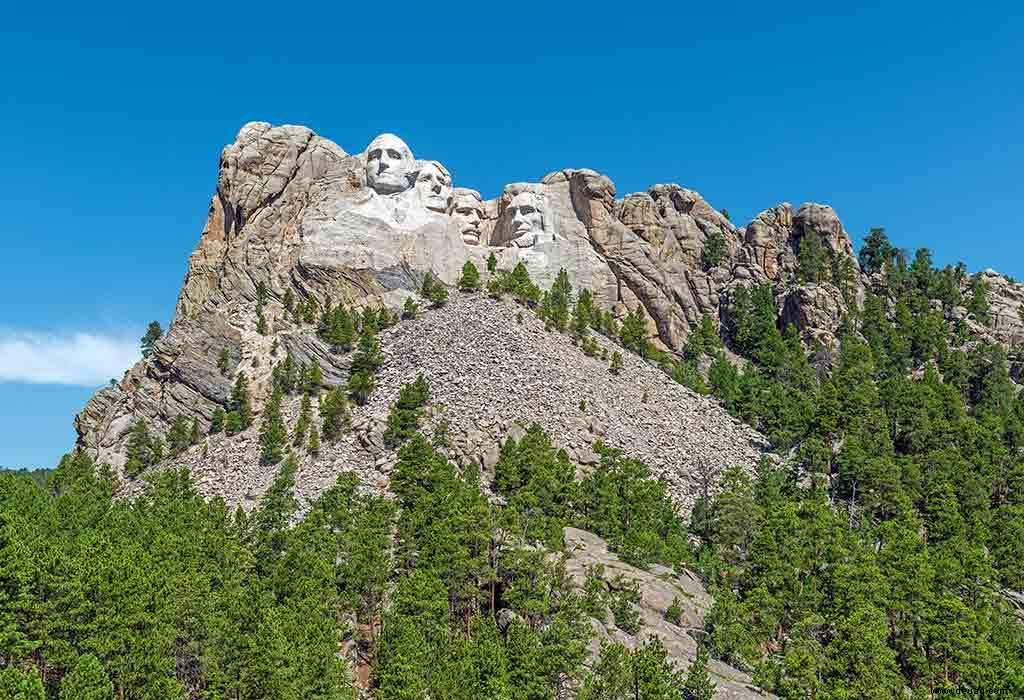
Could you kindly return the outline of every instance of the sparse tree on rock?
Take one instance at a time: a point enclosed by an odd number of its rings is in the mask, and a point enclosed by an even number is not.
[[[362,370],[351,374],[346,386],[348,392],[353,401],[359,405],[365,405],[376,386],[376,383],[373,375],[366,371]]]
[[[308,369],[307,376],[304,387],[304,391],[309,395],[314,396],[318,395],[323,384],[323,377],[322,370],[319,364],[314,360]]]
[[[334,387],[325,396],[321,403],[322,429],[323,440],[334,441],[340,437],[349,422],[348,402],[344,393],[340,387]]]
[[[315,455],[319,453],[321,444],[319,431],[315,425],[310,425],[309,438],[307,445],[307,450],[310,454]]]
[[[252,423],[252,411],[248,385],[248,380],[243,370],[237,377],[229,401],[229,406],[230,412],[236,414],[239,424],[243,430],[249,427]]]
[[[176,457],[186,450],[192,444],[191,437],[191,433],[187,418],[180,413],[174,420],[170,429],[167,435],[168,446],[171,457]]]
[[[584,338],[592,324],[594,316],[593,296],[589,290],[584,288],[579,291],[576,303],[573,308],[571,324],[572,334],[579,338]]]
[[[260,442],[262,450],[261,457],[264,464],[275,464],[283,458],[283,453],[287,435],[281,413],[281,408],[283,397],[280,387],[276,387],[265,407],[263,417],[260,436]]]
[[[619,338],[624,347],[638,354],[642,357],[646,357],[649,352],[649,346],[646,335],[646,323],[639,305],[626,316],[619,333]]]
[[[862,270],[867,274],[873,274],[881,271],[894,255],[896,251],[887,238],[884,228],[872,228],[866,237],[859,254],[859,260]]]
[[[699,644],[696,656],[690,664],[684,686],[691,700],[712,700],[716,688],[707,669],[709,658],[708,650],[704,644]]]
[[[304,394],[301,403],[299,416],[294,429],[292,442],[297,447],[302,445],[306,438],[312,419],[312,404],[310,394]]]
[[[224,430],[225,412],[220,406],[214,409],[211,419],[211,422],[209,432],[211,435],[220,433]]]
[[[430,301],[434,308],[438,308],[447,302],[448,296],[447,287],[435,277],[433,273],[429,272],[424,280],[421,292],[422,296]]]
[[[706,270],[719,266],[725,259],[728,253],[727,244],[724,234],[720,231],[715,231],[707,237],[701,256],[702,267]]]
[[[561,268],[546,299],[545,318],[552,327],[560,331],[565,331],[569,321],[569,310],[572,297],[572,287],[566,270]]]
[[[821,283],[829,279],[828,255],[822,243],[821,236],[818,232],[811,230],[806,232],[800,240],[797,258],[797,277],[801,282],[810,283]]]
[[[458,287],[461,292],[474,292],[479,291],[481,283],[480,275],[478,269],[472,261],[467,260],[462,269],[461,275],[458,281]]]
[[[155,350],[155,345],[163,336],[163,329],[158,321],[151,321],[148,326],[146,332],[140,341],[141,349],[141,353],[144,358],[149,358]]]
[[[230,351],[225,346],[220,352],[218,357],[217,366],[222,375],[227,375],[230,363]]]
[[[402,319],[406,320],[413,319],[418,315],[418,306],[412,297],[407,297],[404,303],[402,311]]]
[[[623,362],[622,355],[617,351],[613,351],[611,358],[610,367],[610,371],[614,374],[618,374],[622,371],[623,367]]]
[[[129,476],[136,477],[146,469],[162,459],[163,451],[161,442],[151,434],[147,421],[143,418],[139,418],[133,423],[129,433],[129,437],[126,448],[126,458],[125,471]]]

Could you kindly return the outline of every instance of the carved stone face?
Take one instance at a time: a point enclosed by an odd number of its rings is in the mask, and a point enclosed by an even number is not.
[[[535,244],[544,231],[544,218],[540,197],[530,192],[521,192],[512,199],[508,207],[508,211],[511,222],[510,228],[511,234],[511,244],[518,247],[529,247]]]
[[[415,185],[419,194],[420,200],[427,209],[441,213],[447,212],[452,193],[452,180],[450,175],[443,165],[435,161],[422,161],[420,166]]]
[[[391,194],[408,190],[411,185],[410,179],[414,166],[414,161],[411,150],[398,136],[385,133],[375,138],[367,148],[365,169],[367,185],[379,194]]]
[[[457,223],[464,242],[468,245],[479,245],[481,234],[481,222],[483,218],[484,211],[482,202],[476,192],[463,190],[454,192],[452,203],[451,216]]]

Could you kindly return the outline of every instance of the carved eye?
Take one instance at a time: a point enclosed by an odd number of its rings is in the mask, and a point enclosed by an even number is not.
[[[526,214],[531,214],[535,212],[535,208],[529,205],[525,205],[520,207],[521,213]]]
[[[401,159],[401,153],[396,150],[392,149],[388,149],[388,156],[394,159]]]
[[[381,156],[381,149],[375,149],[370,151],[368,157],[369,160],[378,160]]]

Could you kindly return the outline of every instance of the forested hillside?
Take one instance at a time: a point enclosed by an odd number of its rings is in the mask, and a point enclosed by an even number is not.
[[[707,669],[712,658],[749,673],[760,689],[786,699],[931,698],[954,692],[1024,698],[1024,628],[1011,602],[1024,585],[1024,409],[1005,346],[985,341],[988,299],[984,280],[956,267],[935,270],[924,248],[910,262],[877,230],[867,238],[858,262],[871,283],[843,316],[834,348],[808,343],[781,319],[769,284],[737,285],[720,321],[704,316],[678,354],[654,347],[638,310],[619,319],[561,272],[543,293],[521,265],[510,271],[491,269],[486,291],[471,260],[452,291],[429,275],[420,292],[431,307],[496,298],[513,318],[535,313],[552,334],[566,334],[576,345],[566,362],[599,357],[602,372],[621,373],[624,353],[632,353],[696,392],[706,393],[768,437],[774,451],[753,471],[726,463],[720,484],[708,487],[685,518],[663,484],[634,456],[596,441],[595,463],[581,470],[540,424],[526,425],[505,440],[486,474],[478,461],[449,459],[452,436],[444,420],[426,427],[434,389],[424,376],[407,376],[385,419],[384,448],[395,454],[384,489],[369,489],[351,472],[305,507],[295,496],[299,459],[350,432],[352,413],[374,395],[383,360],[378,332],[400,320],[384,308],[356,314],[340,303],[317,310],[285,306],[346,357],[350,372],[344,385],[297,369],[290,354],[277,355],[269,401],[254,415],[244,372],[207,431],[179,420],[166,447],[174,454],[208,449],[211,434],[236,435],[258,424],[260,461],[276,475],[252,512],[200,497],[188,473],[163,460],[163,442],[138,421],[129,429],[127,469],[149,482],[132,499],[119,497],[119,477],[84,451],[69,454],[42,487],[24,474],[0,474],[0,696],[15,698],[221,699],[373,697],[382,700],[425,698],[540,700],[573,696],[586,700],[757,697],[755,688],[738,695]],[[702,629],[687,630],[700,646],[694,659],[681,665],[640,624],[638,583],[593,569],[580,586],[566,571],[565,527],[595,532],[633,567],[661,564],[698,573],[715,600]],[[844,267],[809,244],[799,254],[797,276],[850,293]],[[606,643],[591,656],[592,618],[617,629],[629,643]],[[286,399],[301,403],[298,418],[289,424],[281,411]],[[433,314],[409,300],[406,319]],[[670,624],[683,625],[681,606],[664,613]]]

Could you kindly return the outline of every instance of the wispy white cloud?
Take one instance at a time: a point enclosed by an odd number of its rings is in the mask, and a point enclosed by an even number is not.
[[[18,382],[94,386],[105,383],[112,378],[118,379],[139,357],[139,340],[126,335],[81,332],[47,333],[0,328],[0,382]]]

